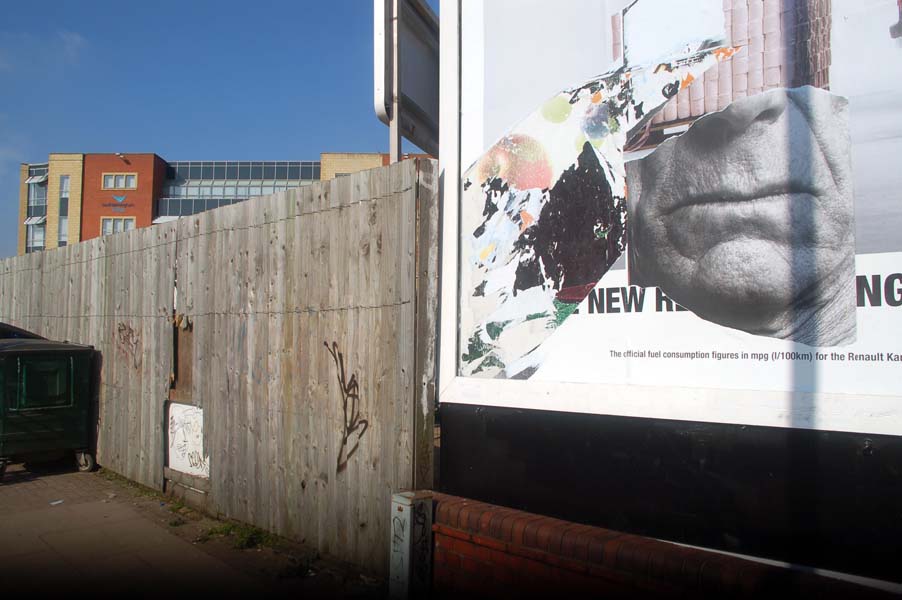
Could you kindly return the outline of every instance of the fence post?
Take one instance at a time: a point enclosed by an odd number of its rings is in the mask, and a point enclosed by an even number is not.
[[[389,596],[394,600],[404,600],[408,598],[425,596],[430,591],[432,579],[432,492],[404,492],[392,495],[390,530],[390,567]]]
[[[436,161],[417,159],[416,198],[416,328],[415,351],[414,445],[414,470],[412,486],[415,490],[432,489],[435,482],[434,463],[435,387],[437,335],[438,277],[438,242],[439,210]]]

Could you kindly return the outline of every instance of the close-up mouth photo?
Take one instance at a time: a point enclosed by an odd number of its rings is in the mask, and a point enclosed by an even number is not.
[[[680,199],[670,208],[665,211],[662,215],[667,216],[686,209],[701,208],[714,210],[719,209],[728,210],[733,209],[738,210],[775,205],[789,206],[789,204],[803,202],[809,205],[815,202],[822,193],[812,185],[797,184],[789,183],[777,183],[760,187],[752,185],[750,190],[736,191],[727,191],[724,187],[717,191],[688,196]]]

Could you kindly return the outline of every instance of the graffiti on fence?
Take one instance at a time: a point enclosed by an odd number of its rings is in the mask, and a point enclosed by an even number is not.
[[[360,408],[359,385],[355,374],[351,374],[349,379],[347,378],[344,361],[344,355],[340,352],[337,342],[333,341],[331,347],[327,341],[323,343],[335,363],[337,372],[336,374],[342,399],[343,419],[342,440],[337,459],[337,473],[341,472],[347,468],[349,459],[358,450],[360,441],[368,428],[368,421],[361,416]],[[356,437],[351,445],[352,436]]]
[[[139,370],[141,363],[141,354],[138,349],[141,342],[141,334],[128,324],[120,321],[117,326],[116,339],[116,348],[123,356],[131,362],[132,366],[135,370]]]

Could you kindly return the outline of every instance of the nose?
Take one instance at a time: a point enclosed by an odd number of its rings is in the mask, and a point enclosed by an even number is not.
[[[706,143],[721,144],[728,143],[748,131],[756,125],[769,125],[777,121],[788,108],[790,101],[784,89],[777,89],[736,100],[721,112],[713,114],[696,124],[692,129],[698,129],[695,133],[703,138]]]

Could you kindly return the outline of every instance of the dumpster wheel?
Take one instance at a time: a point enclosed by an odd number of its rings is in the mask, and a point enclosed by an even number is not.
[[[76,452],[76,460],[79,472],[92,472],[96,467],[96,463],[94,455],[89,452],[84,451],[80,452]]]

